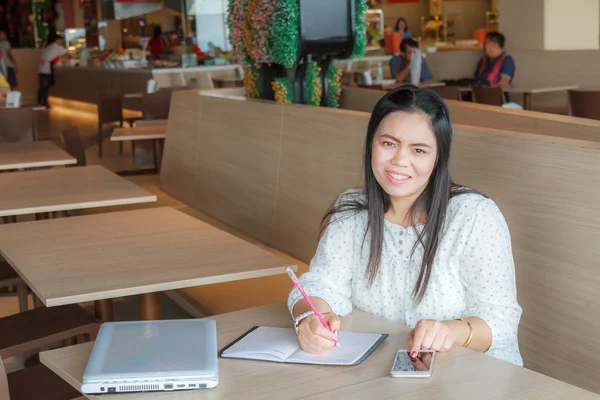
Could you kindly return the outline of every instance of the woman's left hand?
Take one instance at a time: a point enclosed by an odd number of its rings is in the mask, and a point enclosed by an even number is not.
[[[422,348],[442,352],[448,351],[452,347],[456,340],[456,335],[450,323],[443,321],[439,321],[427,319],[418,322],[412,331],[408,334],[408,344],[410,348],[410,355],[414,358]]]

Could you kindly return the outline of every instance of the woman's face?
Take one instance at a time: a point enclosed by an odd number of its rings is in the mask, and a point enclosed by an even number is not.
[[[406,28],[406,22],[405,24],[404,20],[399,20],[397,25],[397,29],[400,31],[404,31]]]
[[[414,112],[397,111],[390,114],[382,121],[375,135],[372,146],[372,170],[379,184],[388,195],[395,199],[408,198],[414,201],[425,189],[436,164],[437,156],[437,142],[429,118],[422,113]]]

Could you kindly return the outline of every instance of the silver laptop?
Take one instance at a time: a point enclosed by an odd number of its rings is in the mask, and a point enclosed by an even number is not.
[[[185,320],[171,320],[104,323],[100,329],[84,374],[81,390],[84,394],[186,390],[205,388],[214,388],[218,382],[216,321],[211,319],[187,319]]]

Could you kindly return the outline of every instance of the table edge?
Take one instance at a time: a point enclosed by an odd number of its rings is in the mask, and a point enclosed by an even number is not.
[[[152,284],[120,289],[114,289],[106,291],[52,298],[49,299],[42,295],[38,295],[44,304],[48,307],[59,306],[122,297],[181,289],[212,284],[223,283],[249,279],[266,277],[286,274],[285,270],[286,266],[297,272],[298,266],[292,262],[282,266],[258,270],[205,277]],[[32,290],[38,294],[39,290],[32,288]]]
[[[77,210],[84,209],[106,207],[128,205],[135,204],[157,202],[157,195],[145,195],[139,197],[114,200],[110,200],[94,201],[78,203],[64,204],[49,206],[43,206],[15,209],[17,210],[0,210],[0,217],[9,216],[16,216],[40,213]]]

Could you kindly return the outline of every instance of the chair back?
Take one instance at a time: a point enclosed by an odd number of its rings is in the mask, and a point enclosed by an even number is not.
[[[439,86],[437,87],[431,87],[432,90],[439,94],[442,99],[449,100],[457,100],[461,102],[462,98],[459,86]]]
[[[161,119],[153,120],[155,119],[150,120],[150,119],[146,120],[142,119],[141,120],[137,120],[135,123],[136,127],[148,127],[161,126],[165,126],[169,123],[167,119]]]
[[[64,144],[65,149],[69,154],[77,159],[77,166],[86,166],[86,160],[85,149],[78,132],[78,129],[74,127],[70,127],[62,132],[63,146]]]
[[[20,108],[16,109],[0,109],[0,143],[32,142],[36,140],[34,125],[34,112],[33,108]]]
[[[5,399],[10,400],[10,395],[9,390],[7,373],[4,364],[1,354],[0,355],[0,399]]]
[[[569,114],[576,117],[600,120],[600,91],[570,90],[568,91],[569,107]]]
[[[194,89],[193,86],[189,85],[185,86],[181,86],[165,87],[159,88],[158,92],[170,92],[182,90],[190,90]]]
[[[143,119],[168,119],[169,113],[172,94],[172,91],[160,91],[155,93],[149,94],[144,94],[142,98],[142,105]]]
[[[361,84],[356,85],[360,88],[375,90],[377,90],[381,91],[385,90],[383,85],[381,84],[373,84],[371,85]]]
[[[473,87],[472,90],[473,98],[473,102],[481,104],[500,106],[504,105],[504,94],[501,87]]]
[[[98,100],[98,120],[99,126],[106,123],[121,122],[123,118],[122,105],[122,101],[120,93],[104,93],[99,95]]]

